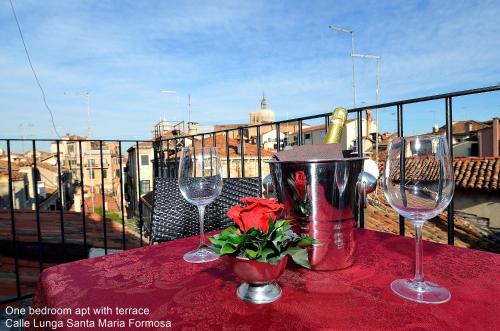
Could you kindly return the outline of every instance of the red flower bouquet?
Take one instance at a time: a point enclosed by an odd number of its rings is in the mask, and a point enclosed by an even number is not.
[[[251,197],[241,198],[243,206],[237,205],[232,207],[226,214],[238,225],[228,227],[220,233],[208,238],[212,243],[211,248],[220,255],[231,255],[236,257],[268,263],[277,264],[286,256],[290,256],[297,264],[309,268],[308,257],[306,247],[319,244],[312,237],[305,235],[301,237],[292,231],[291,221],[279,219],[283,206],[273,199]]]

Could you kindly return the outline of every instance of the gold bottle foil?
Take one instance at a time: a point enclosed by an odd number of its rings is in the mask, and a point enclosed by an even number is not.
[[[347,118],[348,113],[346,109],[341,107],[337,107],[334,111],[331,119],[329,128],[323,142],[325,144],[333,144],[337,143],[337,144],[341,143],[342,135],[345,122]]]

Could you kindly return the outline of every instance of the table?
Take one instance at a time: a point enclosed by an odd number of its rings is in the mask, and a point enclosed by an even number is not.
[[[207,264],[194,265],[183,262],[182,255],[196,245],[198,238],[192,237],[112,255],[63,264],[43,270],[34,298],[32,307],[69,308],[73,311],[67,315],[32,315],[32,319],[43,319],[50,322],[64,324],[58,330],[70,329],[67,324],[68,320],[94,321],[97,329],[98,319],[117,320],[127,324],[129,318],[143,322],[150,321],[169,321],[172,329],[197,330],[268,330],[346,329],[365,330],[398,329],[459,330],[492,330],[500,326],[500,310],[497,302],[500,297],[500,255],[427,242],[424,242],[424,271],[429,279],[449,288],[452,294],[451,302],[439,305],[419,304],[407,301],[393,294],[388,285],[393,279],[412,276],[414,263],[414,239],[361,229],[357,231],[358,245],[355,264],[348,269],[332,272],[318,272],[297,268],[290,261],[280,281],[284,295],[275,303],[264,305],[253,305],[239,300],[234,293],[239,283],[232,274],[228,256]],[[106,307],[149,308],[149,315],[132,314],[119,315],[114,311],[106,315],[76,316],[76,308],[97,308]],[[105,330],[123,329],[116,325]],[[148,324],[139,324],[143,330]]]

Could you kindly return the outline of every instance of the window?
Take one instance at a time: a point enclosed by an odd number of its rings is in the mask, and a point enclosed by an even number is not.
[[[91,167],[95,167],[95,159],[88,159],[88,166]]]
[[[150,190],[150,181],[148,180],[141,180],[140,190],[139,194],[141,194],[141,195],[149,192]]]
[[[102,174],[104,179],[108,178],[107,177],[107,169],[102,169]]]
[[[72,154],[73,152],[74,154],[74,145],[68,145],[68,153]]]
[[[310,139],[311,138],[311,134],[310,133],[306,133],[305,135],[305,139]]]
[[[91,179],[95,179],[95,176],[94,169],[89,169],[89,178]]]
[[[77,163],[78,162],[74,159],[71,159],[70,161],[70,165],[76,165]]]
[[[120,177],[120,169],[116,169],[115,172],[115,177]]]
[[[149,156],[147,155],[141,155],[141,164],[142,166],[146,166],[149,165]]]

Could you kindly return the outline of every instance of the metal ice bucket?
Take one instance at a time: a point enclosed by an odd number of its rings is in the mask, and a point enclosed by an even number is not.
[[[273,160],[269,161],[274,190],[278,201],[284,205],[283,218],[294,220],[295,230],[300,233],[307,233],[322,243],[323,245],[309,248],[309,261],[313,270],[334,270],[346,268],[353,264],[356,245],[355,229],[357,222],[360,205],[364,199],[359,190],[364,158],[347,158],[316,161],[281,161]]]

